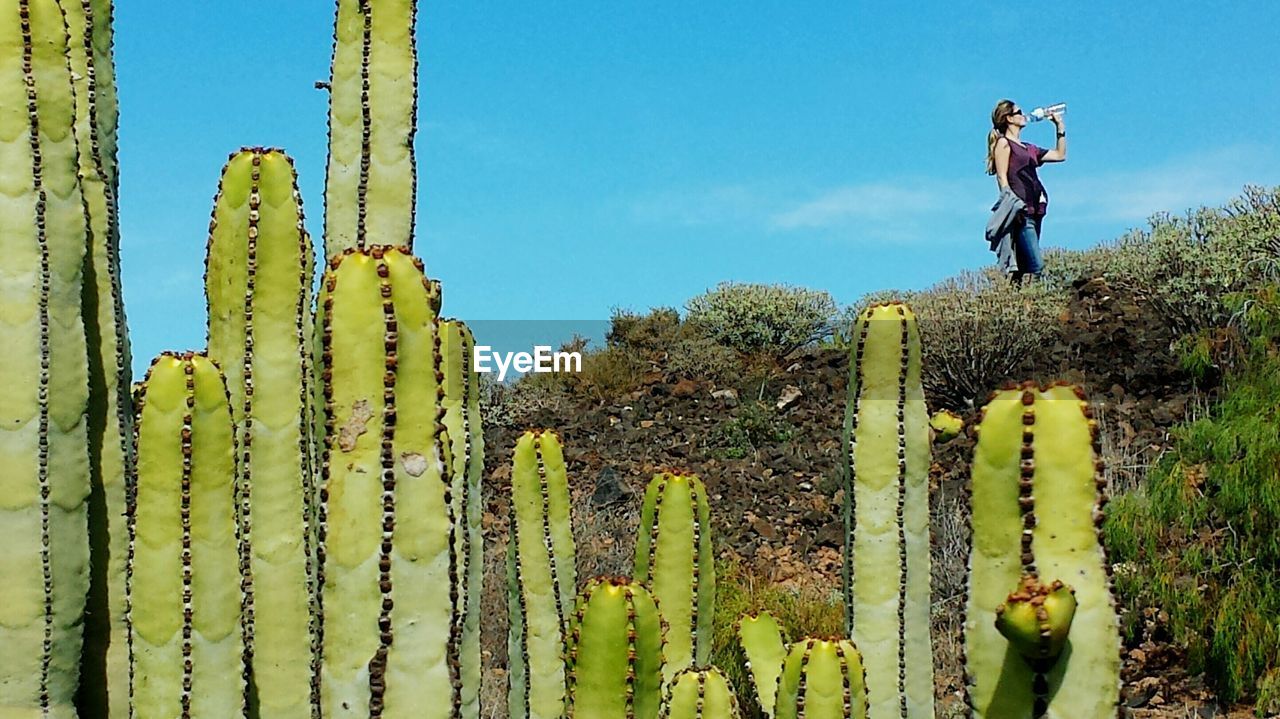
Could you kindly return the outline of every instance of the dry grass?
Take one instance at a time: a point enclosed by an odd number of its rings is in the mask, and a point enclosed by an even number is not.
[[[592,505],[587,484],[571,476],[573,529],[576,546],[576,564],[579,588],[591,577],[602,575],[629,575],[632,569],[636,531],[639,519],[638,501],[616,506],[602,511]],[[482,711],[481,719],[505,719],[508,715],[507,690],[507,641],[508,623],[506,557],[508,526],[505,515],[486,529],[486,554],[481,626],[483,667],[481,698]],[[488,498],[488,507],[500,505],[505,512],[506,498],[501,496],[497,503]],[[486,485],[486,492],[504,491],[496,490],[491,483]]]
[[[964,678],[962,635],[962,620],[967,593],[967,571],[970,540],[969,511],[967,497],[958,488],[946,489],[945,484],[931,494],[931,508],[932,632],[935,681],[935,697],[940,707],[948,705],[957,695],[963,700]],[[943,711],[938,716],[947,716]]]

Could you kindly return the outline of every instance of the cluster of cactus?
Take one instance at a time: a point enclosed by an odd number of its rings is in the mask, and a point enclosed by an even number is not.
[[[742,715],[737,693],[719,669],[708,664],[715,599],[714,560],[707,493],[699,477],[670,472],[659,473],[649,482],[641,512],[634,577],[598,577],[587,582],[569,609],[574,590],[573,545],[568,484],[560,439],[550,431],[529,431],[517,441],[513,459],[508,559],[509,633],[509,716],[525,718],[590,717],[594,719],[726,719]],[[804,639],[787,648],[776,620],[766,613],[739,619],[738,634],[752,680],[747,699],[767,716],[862,719],[868,716],[866,682],[861,655],[849,640]]]
[[[405,248],[412,240],[414,180],[412,141],[416,103],[413,1],[342,0],[337,4],[326,222],[328,267],[318,311],[312,307],[313,249],[306,231],[292,161],[277,149],[249,148],[233,154],[224,170],[210,226],[206,279],[209,312],[207,353],[163,353],[136,394],[130,394],[129,351],[119,284],[115,102],[109,0],[6,0],[0,9],[0,102],[13,109],[3,120],[5,228],[0,264],[0,334],[11,391],[0,408],[0,454],[7,466],[0,503],[0,571],[6,578],[0,621],[0,714],[7,716],[391,716],[414,710],[421,691],[452,698],[431,707],[437,716],[479,717],[480,484],[483,448],[477,389],[468,363],[472,339],[464,324],[439,321],[439,290]]]
[[[479,719],[483,437],[471,334],[461,322],[440,319],[441,290],[410,251],[414,233],[416,73],[415,0],[338,0],[331,82],[323,282],[313,306],[314,257],[292,161],[280,150],[249,147],[230,156],[211,216],[206,274],[208,353],[163,353],[133,400],[120,284],[110,0],[0,0],[0,83],[1,186],[0,355],[10,384],[0,408],[0,713],[5,717],[425,717]],[[740,713],[735,690],[710,660],[716,579],[708,493],[697,476],[658,473],[645,494],[632,578],[597,578],[578,588],[565,456],[554,432],[521,436],[513,456],[508,567],[510,716],[522,719],[719,719]],[[1102,516],[1096,428],[1082,394],[1071,386],[1027,386],[996,394],[983,413],[973,471],[973,544],[964,642],[975,717],[1101,717],[1113,714],[1118,695],[1118,634],[1106,562],[1095,529]],[[846,636],[785,642],[776,620],[766,614],[742,617],[737,630],[751,679],[743,700],[770,718],[932,717],[928,500],[930,426],[920,385],[920,336],[909,308],[891,303],[868,308],[856,325],[844,442]],[[960,432],[958,417],[938,415],[931,424],[942,438]]]

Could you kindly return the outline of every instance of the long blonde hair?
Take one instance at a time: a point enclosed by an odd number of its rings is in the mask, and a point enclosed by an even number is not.
[[[992,129],[988,135],[988,147],[986,163],[986,174],[995,175],[995,167],[994,150],[998,139],[1002,137],[1008,126],[1008,119],[1012,114],[1016,105],[1012,100],[1002,99],[996,105],[992,112]]]

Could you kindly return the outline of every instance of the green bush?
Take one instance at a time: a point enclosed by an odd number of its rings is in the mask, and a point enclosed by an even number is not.
[[[1111,284],[1136,286],[1149,292],[1166,321],[1186,334],[1225,324],[1231,313],[1222,300],[1226,294],[1243,291],[1264,281],[1275,281],[1280,273],[1280,188],[1245,187],[1244,194],[1220,208],[1200,208],[1178,218],[1163,212],[1152,217],[1146,230],[1133,230],[1114,242],[1083,253],[1081,262],[1087,273],[1103,275]]]
[[[728,383],[738,379],[741,375],[743,364],[739,354],[730,348],[725,347],[706,337],[691,337],[677,340],[667,354],[666,367],[670,372],[682,377],[712,380],[717,383]]]
[[[606,347],[598,351],[583,353],[581,372],[574,374],[564,374],[574,385],[576,391],[596,401],[612,401],[639,388],[644,373],[647,368],[644,362],[633,354],[620,347]]]
[[[719,344],[748,355],[766,355],[775,359],[781,359],[794,351],[830,336],[837,310],[835,303],[828,292],[781,285],[722,283],[718,287],[692,299],[687,304],[688,322],[699,327]]]
[[[1148,605],[1166,610],[1175,640],[1187,647],[1192,671],[1205,671],[1227,702],[1254,696],[1260,712],[1280,712],[1280,625],[1280,493],[1280,351],[1280,294],[1273,286],[1229,303],[1248,341],[1248,356],[1241,369],[1225,378],[1221,400],[1208,416],[1176,429],[1174,449],[1150,472],[1146,486],[1117,500],[1111,507],[1106,536],[1114,559],[1124,564],[1116,576],[1118,591],[1134,613]]]

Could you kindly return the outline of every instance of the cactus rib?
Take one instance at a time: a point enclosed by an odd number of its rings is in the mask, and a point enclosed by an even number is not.
[[[873,719],[927,717],[933,715],[933,687],[930,624],[930,572],[928,508],[929,427],[921,380],[921,344],[914,314],[902,303],[875,304],[861,313],[857,321],[857,343],[853,352],[845,424],[843,468],[845,483],[845,559],[842,580],[845,596],[846,628],[865,658]]]
[[[221,717],[245,714],[247,657],[243,641],[243,604],[235,465],[236,448],[229,398],[221,371],[204,355],[164,353],[151,364],[141,399],[137,435],[138,472],[133,505],[133,543],[128,570],[134,680],[133,711],[136,717]]]
[[[675,674],[666,686],[659,719],[740,719],[741,709],[729,681],[717,667],[701,669],[689,667]]]
[[[247,148],[231,155],[224,170],[210,223],[205,283],[209,304],[209,348],[226,372],[240,450],[240,510],[244,535],[243,575],[246,579],[246,646],[250,656],[252,702],[271,717],[307,717],[318,711],[310,690],[319,648],[315,639],[313,546],[310,515],[313,510],[310,312],[310,294],[313,260],[292,160],[278,149]]]
[[[646,491],[636,549],[634,577],[637,581],[649,585],[671,630],[667,638],[664,677],[669,680],[676,672],[688,666],[705,664],[710,655],[715,593],[714,551],[710,528],[710,512],[705,488],[698,476],[664,472],[654,476]]]
[[[90,541],[90,585],[85,622],[85,646],[81,659],[81,681],[77,698],[80,712],[87,716],[124,716],[127,712],[128,655],[123,580],[128,538],[125,523],[125,486],[132,460],[129,351],[120,281],[119,232],[115,177],[115,111],[110,39],[110,3],[106,0],[61,0],[70,36],[69,52],[76,99],[76,128],[85,216],[89,234],[83,291],[84,321],[89,354],[89,403],[88,426],[91,478],[91,491],[88,510]]]
[[[460,704],[457,655],[461,626],[457,615],[455,537],[449,482],[449,445],[443,421],[441,362],[437,321],[440,288],[422,275],[422,264],[404,248],[374,246],[366,250],[348,250],[332,260],[323,285],[322,351],[326,428],[321,495],[322,531],[320,578],[323,648],[320,690],[325,717],[452,717]],[[423,707],[418,699],[422,694],[442,698]]]
[[[91,476],[86,415],[88,403],[87,349],[81,302],[87,238],[75,132],[76,113],[67,24],[55,0],[7,0],[0,4],[0,61],[6,68],[0,83],[0,106],[13,109],[0,122],[9,180],[0,191],[7,206],[1,221],[0,283],[5,286],[4,312],[0,313],[0,348],[9,388],[0,403],[0,531],[0,576],[6,577],[0,599],[0,715],[35,712],[52,717],[76,716],[72,703],[77,684],[82,640],[82,622],[89,585],[87,507]]]
[[[982,411],[973,472],[973,543],[965,621],[965,659],[969,699],[975,718],[1017,716],[1092,719],[1114,716],[1119,696],[1119,634],[1105,552],[1098,533],[1105,498],[1096,422],[1081,390],[1061,382],[1042,387],[1030,383],[996,392]]]
[[[567,719],[656,719],[661,704],[662,674],[666,627],[653,597],[642,585],[625,578],[600,578],[590,581],[578,597],[569,630],[570,641],[567,654],[568,686]]]
[[[766,611],[758,614],[742,616],[737,622],[735,632],[745,655],[747,673],[753,690],[756,707],[768,719],[773,718],[779,678],[788,652],[781,629],[775,617]]]
[[[841,639],[827,640],[808,638],[792,645],[785,660],[779,682],[774,716],[780,719],[863,719],[867,717],[869,690],[867,686],[864,665],[860,654],[850,641]]]
[[[513,455],[510,536],[507,555],[510,628],[508,643],[510,660],[509,709],[511,716],[523,719],[559,719],[564,711],[566,696],[565,654],[567,650],[568,611],[576,584],[575,553],[570,522],[569,491],[560,439],[551,431],[529,431],[518,440]]]
[[[416,30],[416,2],[412,0],[338,0],[335,15],[335,42],[331,68],[329,127],[330,131],[329,156],[326,180],[325,256],[332,259],[347,248],[362,248],[377,243],[411,246],[415,218],[416,172],[414,148],[417,103],[415,34]]]
[[[480,597],[483,588],[482,481],[484,457],[484,443],[475,373],[471,370],[473,338],[465,324],[456,320],[442,320],[440,324],[441,348],[445,375],[444,386],[445,423],[452,445],[451,490],[454,516],[457,521],[455,551],[460,585],[458,589],[458,617],[462,624],[458,658],[461,687],[461,719],[479,719],[479,693],[481,680]]]

